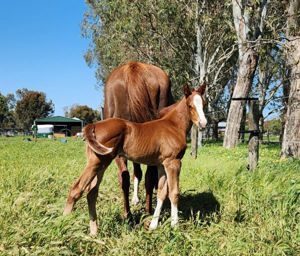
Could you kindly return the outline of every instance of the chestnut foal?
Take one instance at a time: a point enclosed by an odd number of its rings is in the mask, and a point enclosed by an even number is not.
[[[86,189],[90,219],[90,229],[91,235],[96,235],[97,231],[96,198],[97,198],[99,186],[105,171],[115,157],[120,156],[138,163],[158,166],[158,173],[159,179],[157,197],[157,205],[151,222],[149,228],[153,229],[157,228],[160,214],[162,206],[168,194],[171,202],[171,225],[175,226],[178,222],[179,175],[181,167],[181,159],[184,155],[186,148],[186,137],[193,123],[200,128],[205,127],[207,122],[203,111],[204,101],[202,97],[205,90],[205,82],[197,91],[191,90],[187,84],[184,85],[184,98],[170,107],[170,111],[160,119],[143,123],[134,123],[123,119],[113,118],[87,125],[84,129],[86,140],[87,164],[83,172],[71,187],[64,212],[64,216],[72,211],[75,203]],[[97,175],[97,179],[93,178]]]

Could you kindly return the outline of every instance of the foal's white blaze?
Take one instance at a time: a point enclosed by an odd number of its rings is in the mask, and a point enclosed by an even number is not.
[[[138,193],[139,181],[137,177],[135,177],[134,180],[134,191],[132,201],[132,205],[137,205],[137,204],[139,201]]]
[[[204,128],[206,126],[207,122],[207,120],[204,114],[203,107],[203,101],[200,95],[195,95],[193,98],[193,103],[195,106],[200,119],[199,122],[201,127]]]

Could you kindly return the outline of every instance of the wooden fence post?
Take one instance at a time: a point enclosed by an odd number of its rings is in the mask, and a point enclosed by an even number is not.
[[[254,171],[257,165],[258,160],[259,156],[259,112],[258,101],[254,100],[253,100],[249,102],[249,116],[248,114],[249,126],[250,134],[249,138],[248,151],[249,171]]]

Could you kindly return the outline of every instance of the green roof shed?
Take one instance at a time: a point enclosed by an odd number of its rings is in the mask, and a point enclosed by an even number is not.
[[[36,119],[34,123],[37,125],[53,125],[54,127],[54,136],[56,137],[73,136],[77,134],[78,133],[82,132],[83,127],[85,126],[85,122],[77,118],[70,118],[59,116],[52,116],[54,117],[49,117],[40,119]]]

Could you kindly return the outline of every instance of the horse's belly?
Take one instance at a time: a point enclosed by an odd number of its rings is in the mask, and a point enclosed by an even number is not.
[[[151,153],[140,151],[139,152],[137,151],[132,152],[128,151],[124,151],[120,153],[119,156],[121,156],[136,163],[138,163],[148,165],[160,165],[159,154],[158,152],[151,152]]]

